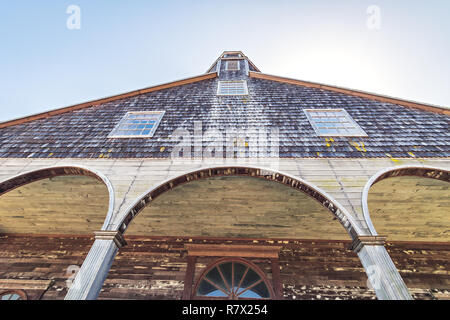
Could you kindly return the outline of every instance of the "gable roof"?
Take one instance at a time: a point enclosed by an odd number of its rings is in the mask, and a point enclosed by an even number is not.
[[[364,98],[376,101],[395,104],[410,108],[423,110],[446,115],[450,115],[450,109],[445,107],[422,103],[363,91],[324,84],[261,73],[260,71],[242,51],[224,51],[215,61],[205,74],[145,88],[94,100],[70,106],[56,109],[15,119],[2,122],[0,122],[0,128],[3,128],[49,117],[69,112],[100,105],[106,103],[143,94],[197,82],[218,77],[218,73],[212,70],[219,60],[224,59],[237,59],[236,57],[230,58],[224,56],[228,54],[235,54],[240,55],[239,59],[246,60],[257,71],[249,71],[247,75],[251,78],[264,79],[289,84],[326,90]]]
[[[246,78],[249,91],[249,96],[217,96],[218,81],[229,75],[221,72],[218,77],[136,95],[65,113],[0,129],[0,158],[171,158],[171,153],[180,141],[172,135],[179,129],[192,133],[196,121],[202,122],[202,133],[211,130],[227,134],[228,130],[238,133],[241,129],[250,146],[258,137],[260,129],[267,129],[267,146],[270,146],[271,130],[278,130],[278,140],[280,158],[374,158],[378,157],[409,158],[448,158],[450,154],[448,139],[448,115],[405,107],[397,104],[382,102],[344,93],[308,86],[251,77]],[[340,137],[326,138],[316,135],[303,110],[315,108],[337,108],[345,110],[369,136],[360,138]],[[109,138],[110,133],[128,111],[165,111],[165,115],[152,138]],[[218,146],[222,146],[220,141],[215,141]]]

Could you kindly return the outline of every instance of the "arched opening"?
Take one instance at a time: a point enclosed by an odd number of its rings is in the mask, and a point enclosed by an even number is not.
[[[0,300],[5,301],[26,300],[28,299],[27,295],[24,291],[20,290],[16,290],[2,291],[0,289]]]
[[[193,181],[223,176],[242,176],[262,179],[283,184],[302,192],[317,200],[320,204],[331,212],[347,231],[353,240],[361,231],[353,219],[343,207],[330,196],[318,188],[298,178],[270,170],[250,167],[217,167],[211,168],[203,169],[185,174],[163,183],[157,187],[150,190],[136,201],[127,211],[127,213],[119,224],[119,229],[122,233],[126,232],[129,225],[134,218],[152,201],[161,195],[179,186]]]
[[[0,263],[0,289],[23,289],[27,294],[29,299],[63,299],[68,287],[67,282],[73,275],[73,270],[80,267],[93,241],[93,231],[101,229],[109,210],[110,196],[107,180],[93,172],[84,168],[72,167],[56,167],[34,171],[17,176],[0,183],[0,239],[3,259]]]
[[[129,245],[121,249],[112,266],[99,298],[110,298],[114,291],[119,298],[130,297],[130,289],[122,293],[121,285],[130,278],[139,279],[140,289],[132,292],[131,297],[135,299],[190,299],[196,291],[195,287],[212,263],[225,257],[232,259],[246,259],[256,265],[268,281],[277,298],[295,299],[346,298],[375,299],[374,293],[367,288],[367,277],[358,258],[349,248],[351,244],[350,234],[355,230],[341,207],[324,193],[303,181],[279,173],[264,172],[258,168],[215,168],[196,171],[166,182],[147,193],[130,208],[129,214],[120,225],[120,229],[126,232],[126,238]]]
[[[257,179],[251,177],[227,176],[223,176],[193,181],[170,190],[155,199],[143,209],[127,229],[127,235],[148,235],[171,236],[247,238],[287,238],[348,240],[349,236],[332,214],[315,199],[304,193],[284,185],[269,180]]]
[[[214,262],[206,268],[201,276],[198,280],[192,295],[192,299],[228,299],[232,300],[247,299],[274,299],[274,293],[272,287],[266,278],[263,271],[251,262],[247,260],[234,258],[230,259],[225,258]]]
[[[386,247],[393,261],[414,298],[434,299],[449,298],[448,270],[450,249],[450,187],[448,171],[431,168],[412,168],[408,167],[387,171],[379,176],[367,191],[367,206],[373,226],[379,234],[387,236],[388,242]]]

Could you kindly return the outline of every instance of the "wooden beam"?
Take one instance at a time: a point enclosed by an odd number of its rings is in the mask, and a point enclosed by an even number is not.
[[[241,245],[205,244],[207,245],[195,244],[186,244],[185,246],[188,252],[188,256],[201,256],[214,257],[218,256],[223,257],[239,257],[246,258],[244,257],[261,258],[278,258],[279,251],[281,248],[281,246],[265,246]]]
[[[185,300],[190,300],[191,298],[193,281],[194,279],[195,269],[196,259],[198,259],[194,256],[188,256],[187,259],[187,268],[185,276],[184,287],[183,295],[182,299]]]
[[[369,99],[381,102],[390,103],[396,104],[415,109],[419,109],[446,115],[450,115],[450,110],[443,107],[429,105],[412,101],[404,100],[397,98],[390,97],[372,93],[365,92],[357,90],[337,87],[328,85],[305,81],[282,77],[265,74],[258,72],[249,71],[249,74],[252,78],[268,80],[280,82],[290,84],[303,86],[322,89],[346,94],[350,95]]]
[[[280,275],[280,271],[279,260],[277,259],[271,259],[272,277],[272,279],[273,287],[276,299],[281,300],[283,296],[282,289],[282,287]]]
[[[17,279],[0,279],[0,289],[17,290],[45,290],[50,286],[52,281],[50,280],[37,280]]]

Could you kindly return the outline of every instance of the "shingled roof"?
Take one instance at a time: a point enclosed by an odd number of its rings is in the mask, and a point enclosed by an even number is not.
[[[284,158],[309,157],[342,157],[349,158],[372,157],[449,157],[449,109],[347,89],[262,74],[256,66],[241,52],[223,52],[206,74],[195,77],[82,104],[7,122],[0,124],[0,158],[97,158],[101,157],[116,158],[169,158],[175,142],[170,138],[175,129],[183,128],[193,132],[194,121],[201,121],[203,131],[214,129],[223,131],[233,128],[253,132],[259,128],[277,128],[279,132],[279,156]],[[368,137],[335,137],[331,139],[317,136],[303,109],[341,108],[346,110],[368,135]],[[109,134],[128,111],[165,111],[164,116],[153,138],[108,138]],[[247,80],[249,94],[244,96],[217,96],[218,80]],[[225,60],[238,57],[241,70],[235,71],[225,71]]]

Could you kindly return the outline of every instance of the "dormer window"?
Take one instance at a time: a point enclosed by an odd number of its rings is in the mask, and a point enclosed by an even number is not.
[[[149,138],[153,136],[165,112],[163,111],[144,111],[142,112],[129,112],[126,114],[124,116],[113,130],[109,135],[108,138]]]
[[[218,82],[218,86],[217,95],[248,95],[247,81],[243,80],[237,80],[235,81],[220,81]]]
[[[229,71],[236,71],[240,70],[240,65],[238,60],[228,60],[230,61],[226,61],[226,70]]]
[[[344,109],[306,109],[304,111],[311,125],[318,136],[338,136],[361,137],[368,136],[363,130]]]

